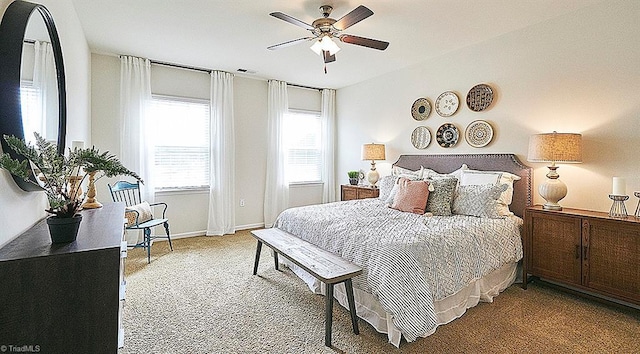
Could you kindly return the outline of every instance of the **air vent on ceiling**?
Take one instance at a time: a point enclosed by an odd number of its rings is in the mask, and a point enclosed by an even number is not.
[[[256,74],[256,72],[257,71],[248,69],[240,68],[236,70],[239,72],[249,74]]]

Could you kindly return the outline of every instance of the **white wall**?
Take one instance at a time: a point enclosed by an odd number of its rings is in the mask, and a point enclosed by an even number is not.
[[[263,226],[263,204],[266,174],[267,126],[267,81],[235,76],[234,81],[234,100],[236,151],[235,191],[236,227],[240,229]],[[92,122],[92,135],[94,144],[102,151],[107,150],[119,156],[119,88],[120,66],[118,57],[92,54]],[[208,202],[208,191],[189,192],[164,192],[157,194],[156,201],[166,202],[169,206],[168,211],[172,234],[178,237],[204,234],[207,224]],[[209,75],[205,73],[156,65],[152,65],[151,74],[152,93],[187,97],[208,99],[210,90]],[[321,94],[317,91],[290,87],[290,106],[297,109],[320,110]],[[322,186],[312,185],[292,187],[290,206],[295,206],[322,202]],[[103,203],[112,202],[106,185],[116,180],[104,178],[97,185],[99,200]],[[245,202],[245,207],[239,206],[242,198]]]
[[[627,179],[627,195],[640,188],[640,159],[636,148],[640,143],[640,78],[638,67],[640,60],[640,1],[620,0],[606,2],[475,45],[411,67],[337,91],[338,141],[337,181],[345,183],[347,170],[368,169],[368,163],[360,160],[360,145],[372,141],[386,143],[388,160],[378,164],[381,175],[387,174],[399,154],[428,154],[514,152],[526,163],[528,139],[531,134],[554,131],[583,133],[584,164],[563,164],[558,171],[568,187],[568,196],[561,202],[563,206],[608,211],[611,205],[608,195],[611,191],[612,176],[621,176]],[[442,148],[435,141],[435,130],[445,122],[455,123],[462,134],[467,124],[476,119],[488,120],[496,132],[493,142],[485,148],[472,148],[463,139],[453,148]],[[412,119],[410,109],[414,99],[427,96],[433,103],[439,94],[448,90],[456,91],[461,101],[461,108],[453,117],[443,118],[433,112],[427,120],[419,122]],[[491,85],[497,94],[488,112],[472,112],[464,102],[468,90],[476,84],[485,82]],[[411,131],[421,124],[429,127],[433,136],[431,145],[425,150],[415,149],[410,142]],[[527,163],[535,169],[534,183],[536,187],[545,177],[547,169],[542,163]],[[637,199],[632,196],[626,208],[634,211]],[[428,45],[428,36],[418,38],[418,44]],[[534,190],[536,204],[544,202]]]
[[[90,136],[90,122],[89,118],[90,96],[89,88],[90,84],[90,54],[86,40],[71,0],[42,0],[37,2],[46,6],[52,14],[59,34],[65,63],[68,114],[67,121],[67,133],[66,144],[70,147],[71,141],[78,140],[89,142]],[[46,199],[42,193],[26,193],[17,188],[10,175],[5,170],[0,170],[0,233],[0,245],[4,244],[30,227],[46,215],[44,210],[47,205]],[[0,0],[0,14],[4,14],[5,9],[13,1]]]

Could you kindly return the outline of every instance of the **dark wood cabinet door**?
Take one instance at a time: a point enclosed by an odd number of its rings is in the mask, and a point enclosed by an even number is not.
[[[583,221],[583,239],[588,246],[585,254],[588,265],[584,272],[585,286],[609,295],[621,298],[634,303],[640,302],[640,224],[636,224],[590,219]]]
[[[528,239],[530,252],[529,263],[529,272],[537,276],[576,285],[581,285],[581,224],[579,218],[569,217],[532,212],[528,215],[531,217]]]

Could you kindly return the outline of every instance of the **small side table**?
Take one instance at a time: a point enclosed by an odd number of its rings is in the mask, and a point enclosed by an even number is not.
[[[341,200],[344,201],[358,199],[373,198],[377,198],[379,195],[379,188],[376,188],[368,186],[346,185],[341,185]]]

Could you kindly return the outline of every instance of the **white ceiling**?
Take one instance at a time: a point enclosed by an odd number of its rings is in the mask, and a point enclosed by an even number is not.
[[[145,57],[153,60],[238,73],[239,68],[255,71],[254,76],[283,80],[292,83],[315,87],[341,88],[474,44],[604,1],[600,0],[308,0],[298,1],[281,0],[72,0],[93,53],[122,54]],[[338,19],[361,4],[371,9],[375,14],[342,32],[390,42],[388,49],[381,51],[338,42],[342,49],[337,55],[337,61],[327,65],[328,74],[324,74],[322,59],[309,49],[311,42],[301,42],[293,46],[273,51],[265,49],[271,45],[308,36],[309,31],[273,17],[269,13],[279,11],[308,23],[321,16],[318,7],[326,3],[334,7],[331,17]]]

